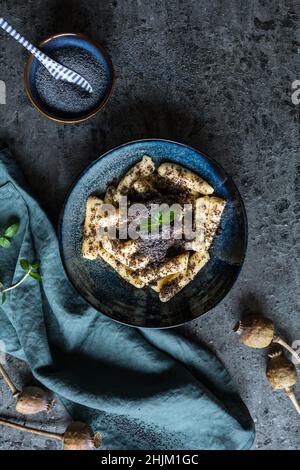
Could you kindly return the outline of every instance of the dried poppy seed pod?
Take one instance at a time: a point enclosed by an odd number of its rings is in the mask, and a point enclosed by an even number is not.
[[[41,388],[34,386],[26,387],[22,392],[17,389],[12,381],[6,371],[0,363],[0,371],[11,392],[13,396],[16,400],[16,411],[26,415],[33,414],[43,411],[50,412],[54,405],[55,401],[49,398],[49,394]]]
[[[269,319],[265,317],[261,316],[250,316],[246,318],[238,321],[234,328],[234,330],[238,335],[242,343],[249,347],[256,348],[264,348],[270,345],[273,339],[274,335],[274,326],[273,322]]]
[[[63,437],[64,445],[64,450],[92,450],[100,447],[101,443],[101,437],[99,433],[93,434],[92,430],[87,424],[80,422],[72,422],[68,427],[65,432]]]
[[[64,442],[64,450],[92,450],[100,447],[101,443],[101,436],[98,432],[94,434],[91,429],[87,424],[80,422],[74,422],[69,425],[66,430],[63,434],[37,429],[11,422],[6,420],[0,419],[0,425],[11,427],[22,431],[31,433],[36,435],[40,435],[51,439],[55,439]]]
[[[281,349],[272,351],[268,355],[268,361],[266,373],[268,379],[272,387],[276,390],[285,389],[292,386],[296,384],[297,380],[297,372],[295,367],[293,363],[284,356]]]
[[[294,357],[297,361],[297,363],[300,363],[300,357],[296,351],[280,337],[277,335],[275,335],[275,330],[274,323],[269,319],[263,316],[259,315],[250,315],[242,320],[238,321],[233,330],[238,334],[242,343],[249,347],[256,348],[264,348],[268,346],[272,343],[276,343],[279,344],[290,352]]]
[[[29,386],[24,389],[19,395],[17,399],[16,406],[16,411],[25,415],[38,413],[39,412],[46,411],[48,414],[54,406],[55,400],[49,397],[49,393],[42,389],[38,387],[34,386]]]
[[[293,389],[293,385],[295,385],[297,381],[297,372],[296,368],[293,363],[284,356],[281,349],[279,350],[275,350],[269,353],[268,356],[269,357],[267,367],[266,374],[269,382],[274,390],[284,390],[287,396],[289,397],[298,413],[300,414],[300,406]]]

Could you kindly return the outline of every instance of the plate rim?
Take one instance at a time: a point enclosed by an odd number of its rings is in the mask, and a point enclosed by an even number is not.
[[[187,144],[168,139],[158,138],[144,138],[126,142],[108,150],[91,162],[83,169],[70,185],[66,193],[60,212],[57,226],[58,240],[60,255],[63,267],[69,281],[79,296],[91,307],[104,316],[120,324],[134,328],[143,329],[166,329],[179,327],[196,320],[212,311],[215,307],[225,299],[235,284],[239,276],[244,265],[248,246],[248,220],[244,201],[240,192],[232,177],[227,172],[219,162],[209,155]],[[210,306],[207,310],[191,319],[188,319],[182,322],[167,326],[140,326],[118,320],[109,314],[98,309],[80,292],[69,274],[66,265],[63,250],[62,234],[63,220],[66,206],[69,198],[72,192],[83,177],[98,161],[108,157],[111,153],[124,147],[143,142],[164,142],[174,144],[188,149],[201,155],[223,172],[233,185],[239,199],[244,223],[244,237],[243,250],[240,264],[228,287],[226,292]]]

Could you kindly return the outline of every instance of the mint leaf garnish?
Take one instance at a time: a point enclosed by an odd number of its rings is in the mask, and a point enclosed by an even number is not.
[[[7,238],[4,236],[0,236],[0,246],[3,248],[9,248],[11,244],[11,241]]]
[[[42,280],[41,276],[38,272],[34,272],[32,270],[29,274],[31,277],[37,281],[41,281]]]
[[[12,238],[18,233],[20,225],[19,223],[14,223],[7,228],[4,233],[4,237],[11,238]]]
[[[20,265],[23,270],[25,271],[29,271],[30,267],[30,265],[28,261],[29,260],[23,259],[20,260]]]

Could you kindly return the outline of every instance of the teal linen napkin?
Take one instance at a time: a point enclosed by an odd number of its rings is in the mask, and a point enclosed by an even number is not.
[[[27,189],[16,163],[8,151],[4,149],[0,154],[0,229],[17,220],[21,221],[20,229],[9,249],[0,249],[0,278],[4,285],[8,286],[18,281],[24,275],[18,261],[22,258],[41,260],[42,284],[29,278],[19,287],[8,294],[6,303],[0,307],[0,340],[4,341],[7,351],[28,363],[36,379],[60,396],[73,418],[88,422],[103,435],[103,449],[157,449],[246,449],[251,446],[254,436],[253,424],[246,408],[239,398],[225,368],[211,352],[179,336],[177,330],[142,330],[124,326],[107,318],[89,306],[77,293],[68,280],[62,266],[56,234],[45,214]]]

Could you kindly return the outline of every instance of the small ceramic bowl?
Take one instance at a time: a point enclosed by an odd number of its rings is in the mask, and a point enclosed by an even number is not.
[[[39,64],[38,60],[32,55],[30,55],[25,65],[24,78],[25,89],[30,100],[34,107],[46,117],[58,122],[65,123],[76,123],[84,121],[95,115],[105,106],[111,95],[114,82],[114,74],[112,62],[105,50],[93,40],[79,33],[64,33],[51,36],[40,43],[38,47],[51,57],[51,53],[59,48],[66,47],[77,47],[83,49],[96,59],[101,65],[106,77],[106,85],[102,94],[96,104],[92,107],[85,111],[78,113],[73,113],[61,111],[52,108],[41,99],[36,86],[36,75]]]

